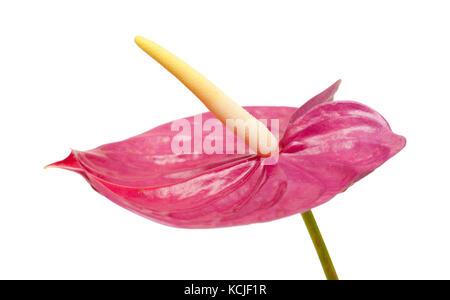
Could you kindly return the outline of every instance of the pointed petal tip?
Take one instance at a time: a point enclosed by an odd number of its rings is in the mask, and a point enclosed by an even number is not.
[[[56,168],[58,166],[55,166],[55,163],[51,163],[53,164],[49,164],[43,167],[44,171],[46,169],[52,168]]]
[[[342,79],[339,79],[332,85],[335,86],[336,91],[342,82]]]
[[[395,147],[393,147],[393,155],[394,155],[399,152],[406,146],[407,142],[406,138],[405,137],[401,135],[395,134],[395,138],[394,136],[395,142]]]
[[[332,101],[334,100],[334,96],[335,94],[338,90],[342,82],[341,78],[340,80],[339,78],[336,82],[329,87],[329,95],[327,101]]]
[[[49,164],[44,167],[44,169],[53,168],[60,168],[73,171],[78,171],[76,172],[82,171],[82,168],[74,154],[76,152],[75,150],[71,150],[71,152],[65,159]]]

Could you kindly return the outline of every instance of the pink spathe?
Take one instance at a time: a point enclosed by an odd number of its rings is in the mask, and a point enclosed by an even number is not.
[[[297,109],[292,107],[244,107],[258,119],[278,119],[280,131],[279,154],[277,163],[272,165],[263,164],[265,159],[251,153],[243,154],[174,154],[171,147],[172,138],[179,132],[171,130],[171,123],[165,124],[139,135],[123,141],[104,145],[90,151],[73,151],[65,160],[49,165],[74,171],[82,175],[95,190],[120,206],[159,223],[184,228],[207,228],[231,226],[270,221],[309,210],[327,201],[378,167],[402,149],[406,142],[404,137],[394,134],[382,116],[367,106],[353,101],[331,101],[341,81],[339,81]],[[203,113],[202,118],[203,122],[214,117],[211,113]],[[195,117],[186,118],[194,129]],[[223,141],[230,131],[223,129]],[[203,141],[210,132],[203,132]],[[243,143],[238,139],[234,140],[238,143]]]

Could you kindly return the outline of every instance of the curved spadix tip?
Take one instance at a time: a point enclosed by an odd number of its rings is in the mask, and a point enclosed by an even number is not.
[[[142,44],[143,45],[145,41],[147,41],[149,40],[141,36],[136,36],[134,40],[137,45],[142,48]]]

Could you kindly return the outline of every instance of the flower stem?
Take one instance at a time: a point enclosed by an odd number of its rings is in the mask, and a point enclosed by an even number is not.
[[[321,234],[311,210],[306,212],[302,213],[302,217],[312,240],[319,258],[327,280],[338,280],[338,277],[329,254],[324,241]]]

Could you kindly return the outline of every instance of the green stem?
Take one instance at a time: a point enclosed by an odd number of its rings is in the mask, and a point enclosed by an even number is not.
[[[330,280],[338,280],[338,277],[327,249],[324,241],[321,234],[311,210],[306,212],[302,213],[302,216],[309,233],[312,240],[321,263],[323,269],[327,279]]]

